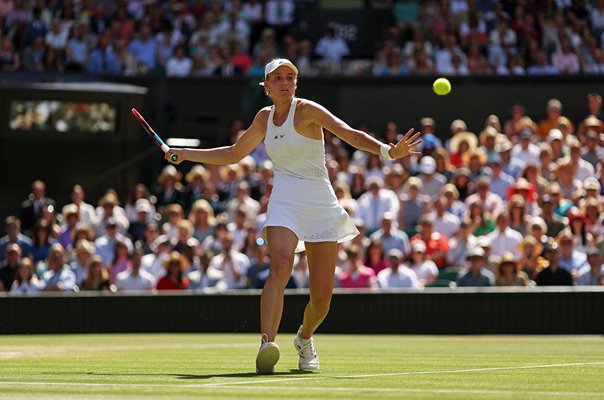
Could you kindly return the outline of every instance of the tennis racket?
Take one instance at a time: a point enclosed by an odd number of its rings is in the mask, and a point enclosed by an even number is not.
[[[163,142],[163,141],[156,133],[153,129],[135,107],[130,110],[132,114],[143,128],[149,136],[162,151],[166,154],[171,148]],[[170,158],[172,162],[178,162],[178,156],[173,153]]]

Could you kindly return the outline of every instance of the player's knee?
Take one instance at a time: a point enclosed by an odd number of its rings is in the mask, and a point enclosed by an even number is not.
[[[293,258],[289,256],[285,255],[281,256],[277,255],[271,258],[269,274],[269,278],[277,281],[285,285],[289,279],[291,275],[292,268],[293,262]]]

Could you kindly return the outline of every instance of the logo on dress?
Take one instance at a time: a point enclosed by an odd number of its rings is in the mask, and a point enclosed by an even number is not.
[[[278,134],[274,136],[274,139],[279,139],[284,137],[286,135],[282,134]]]

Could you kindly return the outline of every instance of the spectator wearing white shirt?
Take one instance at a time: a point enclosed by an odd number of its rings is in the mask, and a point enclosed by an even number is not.
[[[421,286],[414,271],[413,271],[408,267],[401,263],[403,258],[403,253],[397,249],[391,249],[387,254],[390,263],[390,267],[383,270],[378,273],[377,278],[378,284],[380,288],[385,289],[403,288],[419,290]]]
[[[447,179],[441,174],[436,171],[436,162],[434,158],[430,156],[425,156],[421,158],[419,165],[420,178],[422,182],[422,186],[420,190],[420,194],[430,196],[436,196],[447,182]]]
[[[339,66],[343,58],[351,53],[345,40],[336,35],[335,28],[332,26],[328,26],[326,30],[326,34],[318,41],[315,48],[315,52],[324,60],[337,66]]]
[[[143,268],[158,280],[166,274],[163,265],[173,247],[173,246],[169,238],[165,235],[159,235],[153,241],[150,246],[154,253],[147,254],[142,257],[142,264]]]
[[[60,52],[65,50],[67,42],[68,35],[68,31],[62,29],[60,21],[58,19],[54,19],[51,26],[51,30],[46,34],[45,41],[46,45],[51,48]]]
[[[190,75],[192,69],[193,63],[191,59],[185,55],[185,48],[182,44],[176,47],[174,52],[174,56],[168,60],[166,67],[166,72],[167,76],[172,77],[186,77]]]
[[[277,39],[281,39],[288,31],[289,27],[294,21],[295,5],[293,0],[268,0],[265,5],[265,21],[267,25],[275,30],[277,35]]]
[[[409,262],[410,262],[409,268],[415,273],[421,286],[426,286],[435,282],[439,274],[438,268],[433,261],[426,259],[426,244],[421,240],[415,240],[412,245],[412,251]]]
[[[9,289],[11,294],[17,294],[34,293],[42,290],[43,284],[38,279],[35,274],[35,268],[30,258],[24,257],[19,261],[14,281],[12,285]]]
[[[222,247],[221,252],[212,258],[208,270],[208,274],[214,274],[214,270],[223,271],[227,284],[227,289],[236,289],[244,287],[246,283],[246,273],[250,265],[250,260],[246,255],[238,251],[233,248],[233,237],[231,233],[226,233],[221,241]]]
[[[73,204],[77,206],[79,211],[79,221],[83,224],[89,227],[94,227],[97,222],[97,214],[95,209],[92,205],[85,202],[85,193],[81,185],[77,184],[73,187],[71,194],[71,199],[72,203],[64,206],[62,213],[64,213],[66,208]]]
[[[572,168],[575,172],[574,179],[584,182],[588,178],[595,176],[595,170],[592,164],[582,158],[582,146],[580,142],[573,137],[566,142],[570,150],[570,156],[569,154],[570,162]]]
[[[467,57],[463,52],[457,45],[455,41],[455,36],[449,34],[444,36],[443,41],[443,47],[439,49],[435,53],[435,61],[436,67],[438,71],[451,71],[455,69],[453,62],[454,55],[458,56],[462,65],[467,65]]]
[[[435,197],[433,201],[434,213],[434,223],[435,231],[440,233],[448,239],[454,236],[458,232],[460,225],[460,219],[456,216],[447,210],[447,201],[443,194]]]
[[[524,165],[530,162],[534,162],[539,166],[539,157],[540,151],[539,147],[532,142],[532,139],[534,135],[533,131],[529,128],[522,128],[519,133],[519,143],[515,144],[512,149],[512,159],[519,159]]]
[[[250,43],[252,44],[256,43],[259,39],[262,30],[264,25],[264,21],[263,17],[264,11],[264,6],[262,1],[258,0],[249,0],[243,3],[242,10],[246,17],[246,21],[250,28]],[[298,66],[299,69],[299,63]]]
[[[486,240],[490,243],[491,249],[491,255],[502,257],[507,251],[513,254],[517,253],[519,244],[523,241],[522,235],[517,231],[510,228],[509,223],[509,217],[506,211],[502,210],[496,214],[495,220],[497,227],[497,229],[486,236]]]
[[[75,275],[70,268],[66,266],[66,262],[65,251],[62,245],[57,243],[53,245],[49,251],[46,264],[48,269],[40,276],[43,283],[44,291],[63,291],[67,292],[77,290],[76,279]]]
[[[468,207],[476,201],[480,201],[484,206],[484,208],[488,213],[493,214],[503,209],[503,202],[501,198],[497,195],[490,191],[490,178],[486,176],[480,176],[476,182],[476,193],[471,195],[466,198],[466,203]]]
[[[153,275],[141,268],[142,260],[144,253],[141,247],[135,249],[129,257],[130,261],[130,268],[117,274],[116,286],[119,291],[139,291],[150,290],[154,288],[156,284],[156,280]]]
[[[369,234],[380,228],[381,218],[387,212],[397,215],[399,211],[399,201],[397,196],[392,190],[384,188],[384,183],[381,178],[374,176],[366,180],[367,191],[358,198],[358,212],[357,216],[364,221],[365,227]]]

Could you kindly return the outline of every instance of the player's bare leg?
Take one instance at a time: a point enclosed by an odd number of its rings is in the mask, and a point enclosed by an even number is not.
[[[294,251],[298,242],[297,236],[289,229],[282,227],[267,227],[267,237],[270,260],[269,276],[263,288],[261,299],[261,323],[262,343],[256,359],[257,373],[262,374],[268,374],[273,373],[275,365],[279,358],[279,348],[274,342],[282,316],[285,286],[290,278],[293,266]]]
[[[310,279],[310,300],[305,309],[303,323],[295,338],[294,343],[296,349],[299,355],[299,368],[302,370],[314,370],[319,369],[319,360],[315,350],[312,335],[324,319],[329,311],[333,289],[334,277],[337,254],[337,242],[320,242],[318,243],[306,243],[306,253],[308,262]]]

